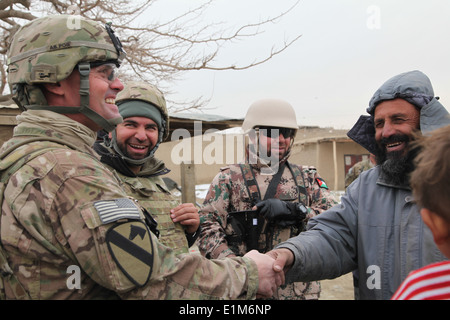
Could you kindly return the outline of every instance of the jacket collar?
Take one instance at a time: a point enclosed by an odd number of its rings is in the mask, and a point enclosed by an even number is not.
[[[125,159],[124,159],[111,148],[106,147],[104,143],[100,141],[96,141],[94,145],[94,149],[100,156],[100,160],[104,163],[108,165],[116,170],[120,173],[126,176],[131,177],[146,177],[162,175],[169,173],[170,171],[165,165],[163,161],[159,160],[154,157],[150,158],[147,162],[143,164],[141,171],[137,174],[131,171]]]

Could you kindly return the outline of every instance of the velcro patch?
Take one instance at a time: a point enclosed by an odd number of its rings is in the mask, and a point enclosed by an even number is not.
[[[135,220],[141,218],[140,214],[140,210],[132,200],[127,198],[121,198],[117,199],[97,201],[93,203],[96,209],[103,224],[107,224],[116,221],[120,219],[131,219]]]
[[[153,248],[151,235],[147,227],[143,222],[137,221],[133,221],[114,225],[107,231],[105,239],[111,254],[120,269],[131,282],[140,287],[145,285],[148,281],[152,273],[153,261]]]
[[[316,180],[320,188],[328,189],[328,187],[324,180],[321,178],[316,178]]]

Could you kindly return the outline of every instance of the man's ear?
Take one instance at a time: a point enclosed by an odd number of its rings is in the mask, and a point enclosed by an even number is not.
[[[438,245],[448,241],[450,234],[450,224],[443,218],[441,216],[430,210],[423,207],[420,212],[423,220],[425,224],[429,227],[433,235],[435,243]]]
[[[64,93],[64,91],[60,83],[59,82],[54,84],[52,83],[44,83],[43,85],[46,91],[47,91],[53,94],[58,95],[63,95]]]

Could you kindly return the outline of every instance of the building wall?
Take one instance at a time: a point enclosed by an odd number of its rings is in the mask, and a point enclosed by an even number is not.
[[[209,135],[198,136],[191,138],[187,137],[183,139],[165,142],[161,145],[156,153],[157,158],[164,161],[166,165],[171,171],[167,176],[179,184],[181,180],[181,162],[191,162],[195,164],[196,184],[209,184],[220,169],[228,164],[240,162],[244,160],[244,143],[243,136],[232,134],[228,135],[218,134],[207,134]]]
[[[290,159],[291,162],[303,165],[310,165],[315,166],[320,176],[324,179],[331,190],[345,190],[345,155],[354,154],[368,154],[367,150],[357,144],[348,138],[347,140],[341,141],[336,141],[336,160],[337,176],[335,173],[335,162],[333,148],[333,141],[315,142],[311,142],[303,144],[299,144],[295,145],[293,153]]]
[[[220,169],[230,163],[236,163],[244,160],[244,142],[241,134],[210,134],[191,138],[188,132],[184,137],[171,137],[176,141],[169,141],[161,144],[156,154],[157,158],[163,160],[171,171],[168,176],[179,184],[181,183],[181,161],[190,161],[195,162],[196,184],[209,184]],[[344,190],[345,169],[344,154],[368,154],[366,150],[347,138],[343,143],[339,139],[336,143],[337,183],[335,177],[333,151],[333,139],[344,134],[347,130],[336,130],[328,128],[300,128],[297,134],[290,159],[292,163],[303,165],[315,166],[321,176],[332,190]],[[11,137],[15,123],[15,116],[19,110],[11,108],[0,108],[0,145]]]
[[[16,117],[20,112],[18,108],[10,107],[0,107],[0,146],[12,136],[14,127],[16,124]]]
[[[209,184],[220,169],[230,163],[236,163],[244,160],[242,135],[226,135],[217,134],[212,135],[198,136],[194,138],[190,138],[180,141],[179,140],[163,143],[158,150],[156,154],[157,158],[161,159],[171,171],[168,176],[179,184],[181,180],[181,161],[191,161],[195,163],[196,181],[197,184]],[[321,176],[326,182],[330,189],[335,190],[344,190],[345,170],[345,155],[352,154],[367,154],[366,150],[351,140],[349,139],[337,139],[336,146],[336,159],[337,175],[335,175],[335,163],[333,153],[333,142],[331,138],[326,141],[313,141],[305,143],[297,142],[293,147],[289,162],[301,165],[315,166]]]

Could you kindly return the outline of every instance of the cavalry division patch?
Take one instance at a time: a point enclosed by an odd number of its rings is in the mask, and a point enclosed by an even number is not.
[[[114,225],[106,232],[106,241],[110,252],[112,256],[121,270],[131,282],[138,286],[144,286],[150,278],[152,272],[153,260],[153,249],[151,236],[148,228],[142,221],[133,221]]]

